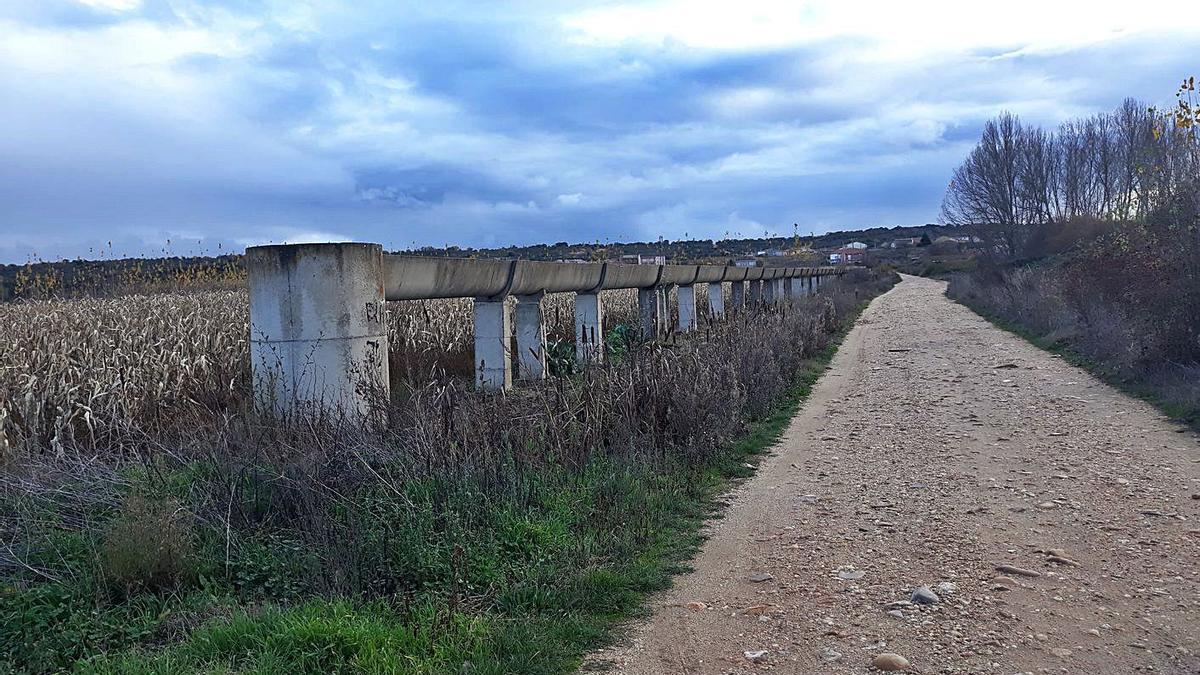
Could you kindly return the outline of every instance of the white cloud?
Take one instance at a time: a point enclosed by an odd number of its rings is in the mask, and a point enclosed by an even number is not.
[[[122,12],[131,11],[139,8],[142,4],[141,0],[79,0],[80,4],[99,9],[117,12]]]
[[[1174,30],[1195,15],[1191,1],[1171,0],[1156,4],[1152,10],[1138,3],[1067,0],[1010,0],[1002,5],[985,6],[959,0],[925,0],[908,2],[824,0],[801,2],[794,0],[666,0],[651,2],[627,2],[565,15],[563,23],[580,43],[599,45],[634,43],[718,50],[755,50],[811,44],[826,40],[866,39],[879,57],[905,58],[970,49],[1010,48],[1027,52],[1071,48],[1141,32]]]

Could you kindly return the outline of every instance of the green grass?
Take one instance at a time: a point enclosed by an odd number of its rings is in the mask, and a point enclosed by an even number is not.
[[[751,423],[748,433],[703,466],[641,464],[630,460],[598,460],[578,471],[550,468],[503,491],[486,491],[469,479],[413,481],[396,494],[387,490],[355,497],[367,552],[357,564],[365,579],[388,580],[395,585],[368,594],[388,601],[323,596],[307,572],[325,556],[339,555],[336,543],[311,551],[275,531],[242,545],[226,565],[221,541],[195,540],[194,579],[174,593],[114,589],[95,562],[98,545],[69,532],[48,531],[45,550],[32,553],[71,563],[77,574],[55,582],[28,582],[0,590],[0,672],[211,673],[561,673],[576,669],[587,652],[613,641],[625,620],[644,614],[646,595],[667,588],[702,543],[701,525],[718,513],[717,499],[735,481],[747,478],[784,429],[833,356],[848,327],[808,362],[804,375],[768,415]],[[185,490],[187,478],[167,484]]]
[[[1109,385],[1129,395],[1147,402],[1175,421],[1200,433],[1200,408],[1179,403],[1166,397],[1153,384],[1130,379],[1115,372],[1103,363],[1075,351],[1068,342],[1049,338],[1022,325],[991,314],[955,298],[950,299],[966,307],[998,328],[1017,336],[1039,348],[1058,356],[1071,365],[1083,369]]]

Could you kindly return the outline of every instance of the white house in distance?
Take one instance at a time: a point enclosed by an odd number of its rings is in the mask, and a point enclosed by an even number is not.
[[[619,262],[625,264],[632,264],[637,265],[641,264],[666,265],[666,255],[653,255],[627,254],[621,256]]]

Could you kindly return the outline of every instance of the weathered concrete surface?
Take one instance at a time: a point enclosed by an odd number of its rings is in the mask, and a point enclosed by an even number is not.
[[[262,408],[279,413],[315,406],[357,415],[369,413],[374,395],[385,396],[388,384],[387,337],[382,280],[382,253],[380,245],[347,243],[250,247],[246,254],[250,293],[250,354],[255,398]]]
[[[388,300],[425,299],[464,297],[491,297],[562,292],[593,292],[599,290],[645,288],[657,285],[684,285],[756,278],[776,279],[788,275],[814,274],[820,268],[741,268],[718,265],[629,265],[610,263],[556,263],[552,262],[487,260],[388,255],[384,259],[385,295]]]
[[[752,306],[759,306],[763,301],[763,290],[765,282],[761,280],[750,280],[747,285],[747,305]]]
[[[581,363],[593,363],[602,361],[604,353],[604,339],[602,325],[603,307],[599,293],[578,293],[575,300],[575,316],[576,360]]]
[[[714,320],[720,320],[724,318],[725,314],[725,300],[723,283],[711,283],[708,288],[708,296],[709,316]]]
[[[638,296],[639,326],[642,337],[649,339],[657,338],[662,332],[660,289],[656,288],[645,288],[637,290]]]
[[[678,330],[681,332],[689,332],[697,329],[697,320],[696,285],[678,286],[677,302],[678,316]]]
[[[746,283],[738,281],[731,283],[731,289],[730,302],[733,309],[736,310],[742,309],[746,303]]]
[[[514,311],[517,357],[517,378],[524,381],[544,379],[546,375],[546,338],[541,301],[544,294],[518,296]]]
[[[511,355],[509,351],[510,339],[512,335],[512,320],[510,307],[504,298],[494,299],[476,298],[473,304],[475,335],[474,358],[476,385],[485,390],[509,389],[512,385]]]
[[[655,599],[653,619],[633,627],[628,645],[596,655],[619,674],[870,673],[870,659],[880,652],[898,652],[920,673],[1198,673],[1200,665],[1200,443],[1148,405],[1126,396],[944,298],[940,282],[911,278],[871,304],[773,453],[731,497],[723,519],[712,522],[711,537],[674,589]],[[927,585],[941,600],[935,605],[906,605],[914,588]],[[1031,570],[1037,577],[999,572],[998,564]],[[765,650],[762,664],[750,663],[744,652]],[[773,575],[767,582],[750,582],[753,572]]]

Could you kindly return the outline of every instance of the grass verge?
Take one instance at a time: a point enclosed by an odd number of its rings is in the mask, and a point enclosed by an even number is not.
[[[576,669],[587,652],[610,643],[622,622],[642,614],[647,594],[666,588],[702,544],[701,527],[718,512],[716,498],[745,477],[782,433],[864,306],[864,302],[820,351],[807,359],[800,378],[767,414],[751,422],[746,434],[703,465],[657,464],[608,458],[571,470],[550,468],[501,492],[483,490],[468,478],[422,480],[361,499],[369,510],[370,531],[363,535],[391,553],[386,575],[364,571],[364,576],[395,578],[397,591],[379,590],[388,601],[314,596],[304,585],[298,562],[313,556],[336,555],[336,547],[310,551],[290,541],[264,538],[259,552],[224,562],[234,581],[232,589],[216,569],[187,568],[194,577],[187,592],[118,591],[99,569],[57,582],[1,589],[0,598],[0,641],[7,659],[0,672],[177,673],[210,672],[267,673],[377,672],[382,673],[561,673]],[[97,544],[64,532],[44,554],[95,565]],[[150,522],[158,529],[171,526],[170,511],[109,530],[136,541],[138,523]],[[179,545],[182,550],[208,551],[194,560],[217,560],[220,542],[199,540]]]

